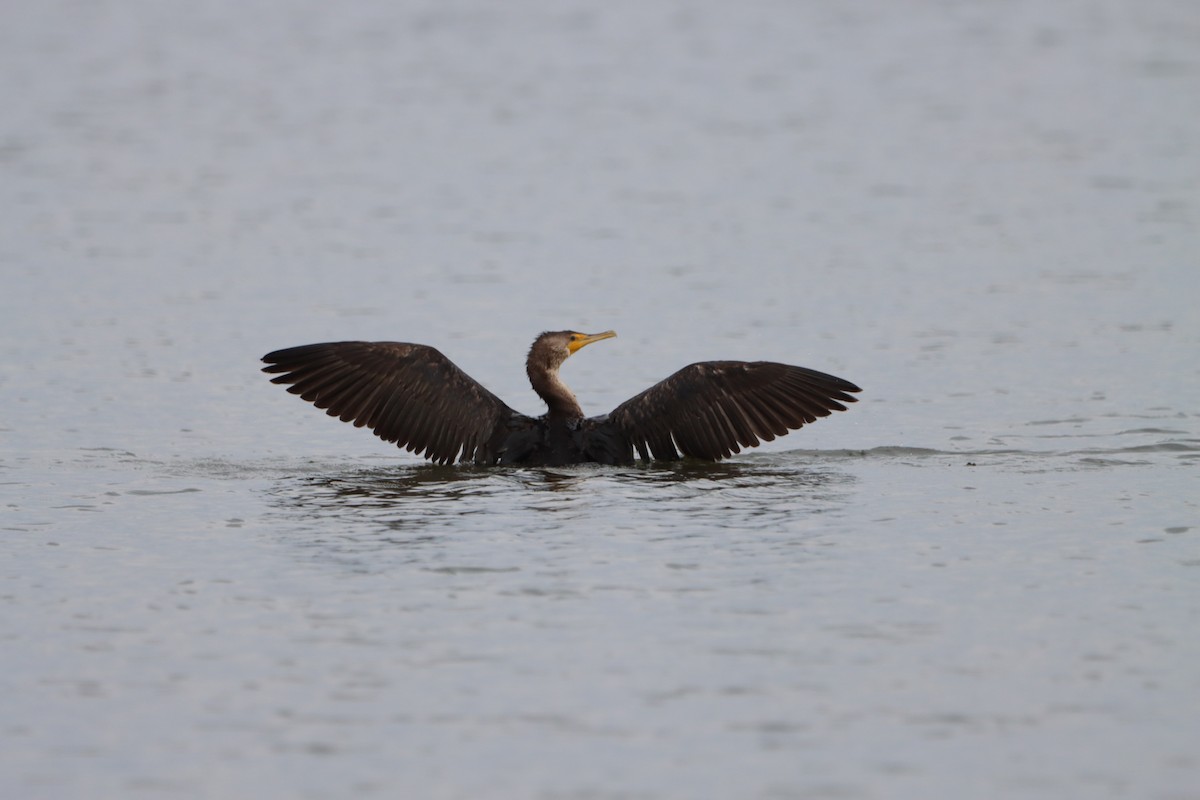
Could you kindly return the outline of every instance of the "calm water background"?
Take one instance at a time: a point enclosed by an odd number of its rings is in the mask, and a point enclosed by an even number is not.
[[[0,30],[0,392],[0,609],[0,796],[16,798],[659,798],[1200,797],[1200,37],[1194,2],[540,3],[9,3]],[[857,407],[725,464],[517,471],[432,468],[291,398],[257,372],[259,355],[277,347],[330,339],[375,338],[431,342],[518,409],[537,412],[521,363],[534,334],[561,326],[621,333],[573,358],[563,371],[590,413],[600,413],[694,359],[766,357],[834,372],[865,387]]]

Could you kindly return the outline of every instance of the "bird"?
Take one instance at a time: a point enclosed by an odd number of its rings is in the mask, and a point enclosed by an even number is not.
[[[811,369],[766,361],[703,361],[685,367],[600,416],[586,417],[574,393],[558,376],[561,365],[582,347],[617,336],[612,330],[591,334],[567,330],[541,333],[530,347],[525,368],[533,389],[548,406],[545,414],[532,418],[513,409],[432,346],[404,342],[345,341],[310,344],[273,351],[262,357],[271,380],[342,421],[370,429],[376,436],[438,464],[557,466],[585,463],[630,466],[638,461],[671,461],[687,458],[717,461],[847,408],[861,389],[849,381]]]

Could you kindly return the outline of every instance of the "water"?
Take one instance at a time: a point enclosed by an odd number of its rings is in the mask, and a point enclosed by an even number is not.
[[[38,3],[13,6],[0,33],[0,270],[2,566],[0,795],[25,798],[170,797],[685,798],[1200,797],[1200,549],[1198,545],[1200,198],[1200,42],[1189,3],[825,4],[277,4]],[[313,410],[261,376],[257,357],[277,347],[347,337],[432,343],[518,410],[539,411],[522,371],[525,348],[542,328],[619,331],[563,368],[588,413],[601,413],[692,360],[769,358],[833,372],[865,388],[856,407],[725,463],[541,470],[434,468]]]

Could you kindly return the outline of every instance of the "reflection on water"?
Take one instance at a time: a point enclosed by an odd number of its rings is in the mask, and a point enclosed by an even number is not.
[[[716,464],[690,460],[623,467],[585,465],[549,469],[391,463],[386,466],[347,466],[344,462],[255,465],[238,465],[217,461],[194,462],[184,470],[228,477],[268,472],[274,476],[269,498],[297,522],[338,519],[347,524],[381,525],[392,530],[436,528],[441,523],[461,528],[471,515],[483,514],[479,526],[537,526],[537,516],[526,516],[526,512],[555,513],[562,519],[585,513],[601,513],[609,521],[620,521],[634,505],[641,520],[661,514],[706,519],[716,526],[761,526],[780,521],[788,512],[830,512],[844,501],[856,478],[844,468],[850,462],[906,464],[916,467],[932,463],[1038,472],[1073,470],[1107,464],[1130,465],[1164,457],[1186,463],[1200,457],[1200,442],[1178,429],[1145,428],[1112,434],[1040,433],[1020,444],[1070,444],[1057,449],[995,448],[951,450],[908,446],[881,446],[859,451],[789,451],[779,454],[746,456]],[[787,509],[772,516],[771,509]]]
[[[404,526],[409,512],[416,517],[408,522],[426,524],[437,518],[488,511],[499,524],[505,512],[572,510],[582,498],[591,505],[622,501],[652,501],[645,514],[662,510],[696,516],[719,510],[727,515],[761,508],[773,501],[787,501],[817,512],[837,506],[856,479],[843,468],[846,462],[897,463],[918,466],[931,462],[1040,471],[1068,470],[1105,463],[1132,464],[1135,456],[1167,456],[1186,462],[1200,457],[1200,441],[1177,429],[1146,428],[1110,434],[1041,434],[1022,443],[1102,440],[1104,445],[1052,449],[994,448],[951,450],[909,446],[880,446],[866,450],[826,451],[794,450],[772,455],[752,455],[717,463],[688,460],[623,467],[588,465],[554,468],[478,467],[471,465],[392,464],[380,467],[348,467],[343,463],[305,464],[291,477],[278,476],[285,469],[276,463],[269,468],[277,477],[269,494],[278,506],[314,518],[343,516]],[[206,473],[227,475],[250,473],[259,468],[214,462],[205,466]],[[1128,442],[1130,435],[1138,435],[1146,441]],[[619,516],[618,506],[609,511]]]
[[[723,463],[681,462],[622,468],[587,465],[554,469],[424,465],[334,469],[328,473],[276,478],[268,493],[272,503],[287,515],[296,529],[327,532],[330,520],[340,524],[339,537],[362,536],[373,540],[380,535],[408,534],[400,542],[425,541],[441,532],[466,533],[510,529],[548,532],[580,525],[651,528],[684,524],[717,529],[758,530],[787,525],[792,516],[828,511],[843,502],[855,478],[837,468],[812,465],[811,458],[783,455]]]

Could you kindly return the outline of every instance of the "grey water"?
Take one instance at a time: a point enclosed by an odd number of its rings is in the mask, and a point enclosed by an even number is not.
[[[1200,798],[1200,27],[1190,2],[543,3],[49,2],[8,4],[0,47],[0,797],[73,798]],[[725,462],[523,470],[433,466],[322,414],[268,382],[257,359],[272,348],[344,338],[431,343],[519,411],[540,411],[523,373],[524,350],[540,330],[618,330],[570,359],[562,373],[589,413],[602,413],[693,360],[773,359],[834,373],[864,387],[855,407]]]

